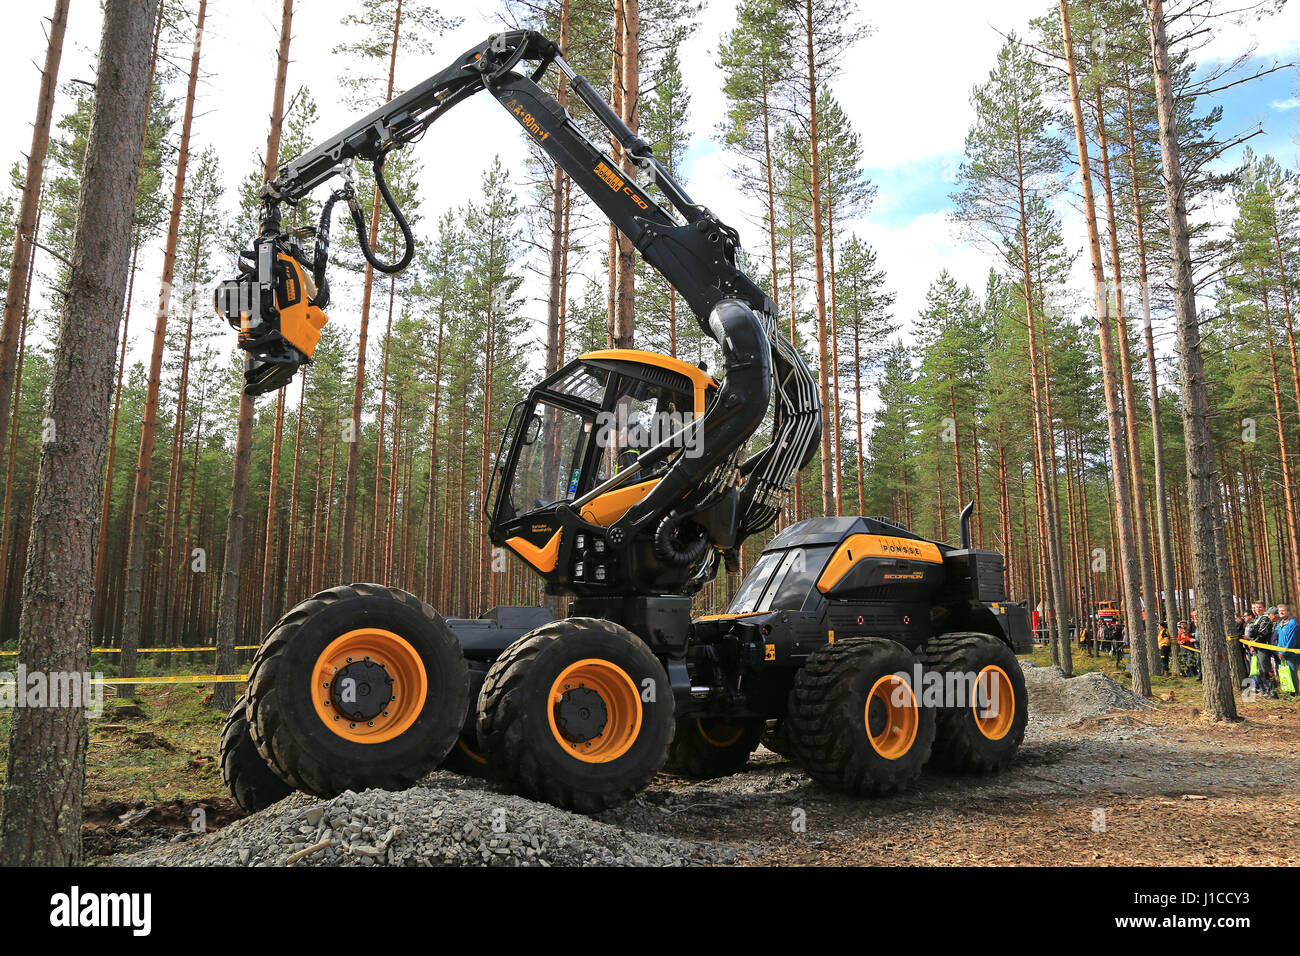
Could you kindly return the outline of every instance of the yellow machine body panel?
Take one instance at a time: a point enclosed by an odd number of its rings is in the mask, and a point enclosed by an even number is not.
[[[942,565],[943,559],[939,549],[934,543],[907,538],[870,534],[854,534],[844,540],[837,548],[817,582],[817,588],[824,594],[834,588],[859,561],[869,558],[891,558]]]
[[[631,508],[645,498],[659,482],[659,477],[646,481],[613,490],[597,497],[582,508],[581,516],[585,521],[602,526],[609,526],[618,520]]]
[[[321,330],[329,319],[323,311],[309,304],[310,299],[315,293],[311,280],[304,273],[299,263],[290,256],[281,253],[279,257],[285,268],[282,291],[283,299],[277,302],[280,319],[281,336],[310,359],[319,340]]]
[[[561,531],[557,530],[545,545],[539,547],[522,537],[514,537],[507,539],[506,544],[539,572],[546,574],[554,571],[557,565],[561,538]]]

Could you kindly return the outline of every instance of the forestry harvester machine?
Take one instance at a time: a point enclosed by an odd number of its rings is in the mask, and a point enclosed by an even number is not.
[[[738,235],[688,193],[548,39],[530,30],[497,34],[430,78],[281,169],[262,192],[260,235],[241,259],[241,275],[216,289],[216,310],[238,329],[250,395],[282,388],[311,356],[326,318],[329,222],[336,201],[348,204],[365,260],[385,274],[407,267],[415,251],[412,234],[383,177],[385,159],[470,95],[487,90],[674,287],[721,352],[722,376],[660,354],[619,348],[586,353],[546,378],[515,406],[496,458],[485,513],[488,535],[542,576],[547,593],[571,597],[563,620],[542,608],[496,607],[476,619],[445,619],[417,596],[364,582],[322,591],[289,611],[264,637],[220,743],[223,778],[244,809],[257,810],[296,788],[323,795],[371,787],[402,789],[438,766],[492,776],[517,792],[582,812],[595,812],[631,799],[660,770],[711,777],[741,769],[762,740],[829,786],[862,795],[889,793],[913,781],[931,755],[956,768],[989,772],[1009,762],[1023,738],[1028,698],[1015,654],[1031,649],[1027,611],[1005,600],[1002,555],[970,547],[968,506],[962,515],[962,547],[933,542],[881,517],[820,517],[787,526],[765,548],[724,614],[692,618],[692,596],[723,567],[736,569],[742,541],[775,523],[793,483],[818,446],[821,415],[816,381],[792,345],[776,331],[777,305],[737,266]],[[405,237],[404,255],[392,264],[376,258],[348,171],[355,159],[371,163],[379,194]],[[630,157],[638,173],[632,176],[587,137],[539,81],[552,65]],[[284,231],[280,211],[335,175],[340,177],[315,230]],[[744,446],[767,421],[770,441],[748,456]],[[656,185],[672,214],[638,180]]]

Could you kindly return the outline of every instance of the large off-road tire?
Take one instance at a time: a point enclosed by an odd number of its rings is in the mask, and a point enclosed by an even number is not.
[[[929,756],[936,728],[933,710],[920,706],[919,696],[910,687],[916,657],[898,642],[874,638],[853,638],[826,645],[814,651],[796,675],[789,702],[788,729],[794,757],[818,783],[855,795],[883,797],[907,787],[919,776]]]
[[[219,755],[222,779],[237,805],[246,813],[255,813],[277,802],[292,793],[294,789],[279,778],[272,770],[258,752],[250,734],[245,708],[245,698],[241,695],[227,717],[220,740]]]
[[[744,768],[763,735],[765,722],[758,719],[692,718],[678,720],[674,737],[664,769],[680,776],[697,779],[709,779],[733,774]]]
[[[272,629],[258,651],[250,671],[247,696],[250,731],[258,751],[279,778],[298,789],[329,797],[345,790],[406,788],[439,764],[454,745],[466,717],[469,677],[457,638],[436,611],[409,593],[375,584],[355,584],[322,591],[292,609]]]
[[[937,708],[937,731],[933,757],[937,766],[964,772],[987,773],[998,771],[1010,763],[1023,740],[1028,716],[1028,694],[1022,668],[1012,650],[1002,641],[991,635],[971,632],[955,632],[935,637],[922,646],[917,655],[925,670],[936,670],[945,674],[958,673],[968,678],[960,682],[944,681],[949,688],[960,684],[965,690],[960,699],[944,702],[944,706]],[[979,691],[971,692],[971,680],[978,681]]]
[[[470,679],[469,694],[470,703],[467,712],[467,716],[461,732],[439,769],[447,770],[463,776],[478,777],[482,778],[488,775],[486,756],[483,747],[478,738],[477,727],[477,700],[487,671],[471,668],[469,672]]]
[[[489,774],[520,794],[584,813],[593,813],[627,802],[649,783],[665,762],[674,731],[672,689],[662,665],[639,637],[617,624],[594,618],[572,618],[544,625],[518,639],[492,664],[479,697],[478,733],[487,757]]]

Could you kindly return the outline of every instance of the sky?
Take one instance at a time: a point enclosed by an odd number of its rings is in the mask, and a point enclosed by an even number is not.
[[[877,186],[877,198],[865,215],[842,226],[874,245],[897,298],[896,317],[904,333],[924,304],[926,289],[942,268],[979,290],[993,261],[989,253],[965,239],[948,217],[949,199],[971,115],[969,92],[986,77],[1006,31],[1025,31],[1028,20],[1050,8],[1044,0],[932,0],[926,4],[863,0],[860,10],[871,28],[846,55],[834,92],[863,138],[865,172]],[[240,181],[259,162],[265,143],[279,26],[279,4],[254,0],[210,0],[192,148],[218,147],[231,203]],[[734,0],[707,0],[699,29],[680,52],[685,81],[691,93],[691,143],[681,167],[692,196],[737,228],[751,251],[764,248],[753,197],[745,197],[728,173],[728,158],[711,136],[724,108],[717,41],[733,23]],[[481,173],[497,154],[522,182],[525,145],[517,127],[492,99],[480,95],[448,114],[415,149],[424,168],[421,199],[425,223],[474,194]],[[352,7],[346,0],[298,0],[291,54],[288,93],[308,85],[320,107],[319,137],[344,128],[357,117],[343,104],[338,80],[345,63],[332,49],[348,36],[340,18]],[[29,147],[50,0],[37,0],[12,9],[0,37],[0,75],[5,83],[8,121],[0,127],[0,159],[7,167]],[[1251,144],[1292,167],[1300,167],[1300,79],[1292,69],[1221,95],[1225,132],[1263,124],[1266,133]],[[505,25],[491,0],[443,4],[463,17],[464,23],[438,40],[431,54],[399,57],[397,85],[407,89]],[[1253,45],[1261,58],[1300,61],[1300,4],[1267,22],[1222,30],[1200,59],[1233,55]],[[74,0],[60,80],[93,79],[91,65],[101,22],[98,2]],[[147,362],[150,336],[145,327],[161,269],[161,242],[143,260],[132,319],[130,359]],[[331,319],[355,330],[360,292],[336,285]],[[531,317],[539,356],[545,310],[541,285],[530,280],[526,314]],[[1067,209],[1065,234],[1082,249],[1082,220]],[[1085,302],[1090,299],[1086,258],[1081,256],[1075,278]],[[189,46],[171,50],[172,61],[188,68]],[[1239,162],[1239,150],[1222,161]]]

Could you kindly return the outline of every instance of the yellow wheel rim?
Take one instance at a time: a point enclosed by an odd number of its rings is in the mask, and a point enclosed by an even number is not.
[[[643,715],[641,696],[631,677],[621,668],[607,660],[593,658],[578,661],[565,668],[552,683],[549,694],[548,719],[553,736],[566,753],[585,763],[608,763],[626,754],[634,744],[641,728]],[[604,721],[593,735],[586,738],[578,737],[565,728],[562,707],[572,703],[574,693],[591,690],[599,699],[597,706],[604,708]],[[587,695],[584,700],[597,704]]]
[[[905,680],[894,675],[887,675],[878,679],[871,688],[864,710],[864,724],[872,747],[881,757],[891,760],[899,759],[910,751],[919,730],[919,709],[912,689]]]
[[[723,721],[712,721],[710,729],[706,730],[704,721],[701,717],[695,723],[700,736],[709,744],[718,748],[726,748],[739,741],[744,732],[744,727],[735,727]]]
[[[480,765],[486,765],[486,758],[470,747],[463,736],[457,739],[457,746],[464,755],[472,761]]]
[[[976,680],[976,691],[972,709],[977,727],[983,736],[992,741],[1002,740],[1010,730],[1015,716],[1015,694],[1010,679],[1004,670],[994,664],[979,671]]]
[[[336,638],[319,654],[312,672],[310,692],[317,715],[325,726],[344,739],[363,744],[377,744],[392,740],[410,728],[424,707],[428,692],[428,681],[423,662],[413,646],[405,639],[391,631],[375,628],[359,628]],[[381,711],[369,719],[353,719],[339,708],[333,694],[336,675],[352,663],[367,662],[382,666],[392,681],[390,688],[391,698]]]

